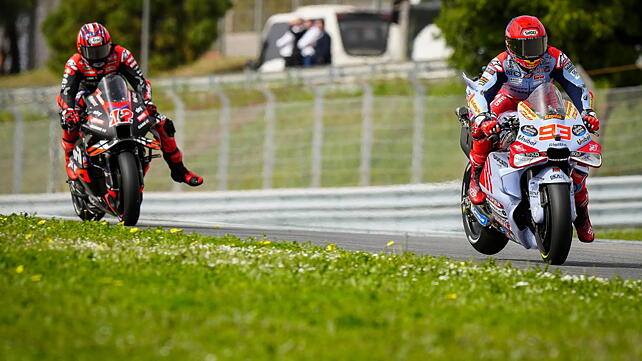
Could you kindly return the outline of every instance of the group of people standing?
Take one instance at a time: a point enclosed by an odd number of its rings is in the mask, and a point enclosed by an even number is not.
[[[331,64],[331,37],[325,30],[324,25],[324,21],[320,19],[316,20],[304,20],[299,18],[290,22],[288,31],[277,40],[276,44],[279,49],[279,54],[284,58],[286,67],[309,67],[319,65]]]

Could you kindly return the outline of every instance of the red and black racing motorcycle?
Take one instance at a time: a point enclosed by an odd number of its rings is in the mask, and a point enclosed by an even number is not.
[[[142,96],[128,88],[126,80],[120,75],[114,73],[106,76],[100,81],[96,90],[90,94],[81,94],[85,107],[82,111],[80,131],[81,136],[74,149],[70,164],[71,169],[77,176],[77,180],[68,180],[75,213],[83,220],[100,220],[106,212],[112,214],[129,226],[135,225],[139,219],[144,183],[144,176],[153,158],[161,156],[151,151],[160,149],[160,142],[146,136],[161,119],[150,115],[145,108]]]

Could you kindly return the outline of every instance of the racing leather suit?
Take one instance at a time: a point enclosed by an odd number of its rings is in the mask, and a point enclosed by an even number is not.
[[[63,76],[61,90],[57,100],[62,116],[78,107],[82,107],[82,103],[76,105],[76,96],[80,90],[94,92],[99,82],[105,75],[116,72],[123,75],[136,91],[144,96],[145,103],[148,109],[155,111],[155,107],[151,101],[151,84],[144,77],[135,59],[130,51],[119,45],[113,45],[111,52],[103,63],[93,66],[78,53],[73,54],[66,63]],[[154,126],[155,135],[160,142],[163,155],[172,173],[172,178],[178,182],[185,182],[191,185],[199,185],[190,183],[192,176],[202,179],[187,170],[182,161],[182,153],[177,146],[174,136],[175,130],[173,123],[170,119],[166,118]],[[64,151],[67,164],[66,170],[70,179],[78,178],[69,167],[69,158],[76,142],[79,137],[79,130],[77,125],[62,130],[62,147]]]
[[[507,52],[503,52],[490,61],[482,75],[477,81],[477,87],[469,95],[467,100],[470,113],[470,119],[474,119],[479,114],[490,112],[491,116],[495,119],[505,112],[517,110],[518,103],[528,97],[533,90],[543,83],[556,80],[566,92],[577,109],[581,112],[588,109],[592,109],[593,95],[587,88],[570,59],[561,51],[553,47],[549,46],[540,63],[534,69],[525,69],[512,59],[511,55]],[[588,194],[585,182],[588,173],[574,170],[571,176],[574,183],[576,208],[578,212],[578,218],[585,217],[588,221]],[[483,166],[489,153],[494,149],[495,145],[491,139],[482,136],[474,137],[473,147],[470,153],[470,160],[473,171]],[[584,237],[580,234],[580,239],[587,241],[592,240],[593,236],[589,221],[588,230],[589,234]]]

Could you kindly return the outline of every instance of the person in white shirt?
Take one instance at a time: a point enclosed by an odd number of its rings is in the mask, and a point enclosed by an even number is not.
[[[304,27],[308,29],[298,42],[297,47],[301,50],[301,54],[303,57],[303,67],[310,67],[314,65],[315,52],[315,48],[316,42],[320,39],[324,32],[317,26],[313,26],[312,20],[305,20]]]
[[[275,42],[279,50],[279,54],[284,58],[286,67],[291,67],[299,65],[302,65],[300,50],[294,46],[300,40],[304,33],[303,20],[299,18],[290,22],[288,31]]]

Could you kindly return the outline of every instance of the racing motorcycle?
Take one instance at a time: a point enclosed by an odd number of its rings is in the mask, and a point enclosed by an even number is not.
[[[579,112],[571,102],[563,99],[558,89],[550,83],[544,83],[535,89],[527,99],[519,103],[517,111],[501,115],[499,119],[501,131],[492,141],[499,142],[499,150],[490,153],[484,165],[480,178],[480,187],[486,195],[486,202],[477,206],[468,199],[468,191],[471,173],[470,165],[465,169],[461,191],[461,206],[464,229],[469,243],[479,252],[490,255],[501,251],[510,239],[528,249],[537,248],[545,262],[558,265],[564,263],[570,250],[573,231],[572,223],[576,216],[574,193],[580,189],[574,189],[571,175],[575,170],[588,175],[588,167],[601,167],[601,146],[595,142],[582,120]],[[468,156],[472,147],[469,114],[467,107],[460,107],[456,111],[462,127],[460,141],[463,152]],[[469,92],[475,87],[475,82],[464,76]]]
[[[83,220],[99,220],[107,213],[114,215],[127,226],[136,225],[139,217],[144,185],[143,178],[153,158],[161,156],[151,152],[160,149],[160,142],[146,137],[153,126],[163,119],[149,115],[144,105],[142,96],[128,88],[126,80],[120,74],[109,74],[102,79],[93,93],[80,93],[75,104],[84,102],[85,106],[81,111],[80,139],[76,144],[70,160],[70,167],[78,179],[68,181],[75,213]]]

